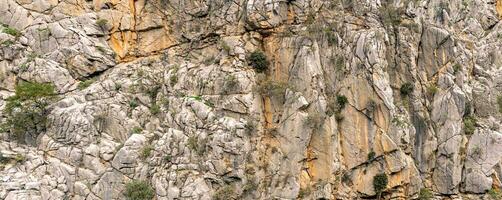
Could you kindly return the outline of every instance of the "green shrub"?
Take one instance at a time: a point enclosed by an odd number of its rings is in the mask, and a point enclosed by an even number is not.
[[[391,25],[396,26],[400,24],[401,22],[401,17],[402,9],[400,9],[394,6],[389,4],[381,7],[380,10],[379,14],[382,21],[385,25]]]
[[[428,188],[424,188],[420,189],[420,190],[418,199],[421,200],[428,200],[432,199],[434,195],[433,194]]]
[[[145,146],[141,151],[140,156],[141,159],[145,159],[149,157],[151,155],[151,151],[155,148],[152,147],[154,146],[149,145]]]
[[[78,89],[82,90],[88,87],[95,82],[95,79],[92,78],[84,81],[81,81],[78,86]]]
[[[455,75],[456,74],[460,71],[462,70],[462,66],[461,65],[457,63],[458,64],[453,65],[453,70],[454,70],[453,74]]]
[[[370,151],[368,154],[368,160],[373,160],[375,158],[376,154],[374,151]]]
[[[138,103],[136,99],[134,99],[130,101],[129,104],[130,108],[134,109],[135,108],[138,106]]]
[[[114,87],[115,91],[118,91],[116,92],[120,91],[120,90],[122,87],[123,86],[119,83],[115,83]]]
[[[263,72],[267,70],[270,64],[265,55],[263,52],[257,50],[250,54],[250,55],[248,59],[249,64],[258,72]]]
[[[238,80],[234,75],[230,74],[231,75],[226,76],[224,80],[224,89],[227,94],[237,89],[238,84],[239,86],[239,82]]]
[[[0,151],[0,164],[5,164],[9,162],[9,158],[4,156]]]
[[[408,82],[401,85],[400,92],[402,96],[406,96],[410,95],[413,91],[414,89],[414,85],[412,83]]]
[[[3,27],[5,28],[1,31],[4,33],[11,35],[15,37],[19,37],[23,34],[20,31],[14,28],[10,27]]]
[[[469,135],[473,134],[475,130],[475,126],[477,122],[477,120],[474,116],[470,115],[463,117],[464,129],[464,133],[468,135]]]
[[[154,191],[152,187],[147,182],[143,181],[134,180],[126,184],[125,192],[124,195],[127,200],[152,200],[154,197]]]
[[[135,127],[130,131],[134,134],[139,134],[144,130],[140,127],[136,126],[137,127]]]
[[[1,43],[0,45],[3,46],[8,46],[6,47],[13,45],[14,43],[14,41],[10,40],[6,40],[2,42]]]
[[[385,173],[381,173],[376,175],[375,175],[373,179],[373,186],[375,191],[380,198],[381,193],[385,190],[386,186],[387,188],[388,180],[387,176]]]
[[[337,100],[337,104],[338,104],[340,109],[346,108],[345,107],[345,106],[348,102],[348,100],[346,96],[342,95],[337,95],[336,102]]]
[[[160,113],[160,106],[156,104],[153,104],[150,108],[150,110],[149,108],[151,114],[156,115],[159,113]]]
[[[213,196],[212,200],[229,200],[236,199],[237,197],[234,187],[228,185],[218,189]]]
[[[100,27],[101,28],[106,28],[104,27],[108,24],[108,20],[104,19],[97,19],[96,21],[96,25]]]
[[[314,113],[309,113],[305,122],[308,127],[315,129],[320,129],[322,126],[324,122],[324,116],[316,112],[312,112]]]
[[[2,124],[2,128],[6,131],[10,133],[13,138],[17,139],[18,142],[23,143],[35,138],[46,129],[46,123],[48,111],[46,107],[54,101],[55,94],[53,85],[46,83],[38,83],[22,82],[16,86],[14,96],[7,98],[7,102],[3,112],[6,117],[6,121]],[[30,138],[26,136],[32,136]]]
[[[288,88],[288,84],[287,83],[270,80],[266,80],[258,83],[255,89],[256,92],[264,96],[273,97],[283,97],[285,93],[287,88]]]
[[[197,137],[193,136],[192,136],[188,138],[188,144],[187,144],[189,148],[190,149],[199,155],[203,155],[203,154],[205,151],[205,144],[203,144],[207,141],[204,139],[203,138],[200,142],[199,139]]]
[[[499,95],[497,98],[498,110],[501,114],[502,112],[502,95]]]
[[[434,96],[438,91],[439,93],[439,88],[435,85],[433,84],[428,87],[427,88],[427,92],[430,96]]]
[[[495,200],[499,200],[502,199],[502,195],[500,191],[501,190],[497,188],[493,188],[489,190],[488,193],[491,198]]]
[[[310,187],[305,187],[307,188],[301,188],[298,194],[298,199],[301,199],[306,197],[310,195],[312,192]]]
[[[171,162],[172,158],[172,156],[170,155],[165,155],[164,157],[164,161],[169,162]]]

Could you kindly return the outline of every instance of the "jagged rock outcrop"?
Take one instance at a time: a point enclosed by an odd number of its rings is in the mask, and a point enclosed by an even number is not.
[[[155,199],[371,199],[379,197],[383,199],[490,199],[500,195],[502,164],[502,62],[499,58],[502,51],[501,0],[389,0],[373,1],[351,0],[213,0],[209,1],[155,0],[4,0],[0,5],[0,101],[3,122],[9,117],[7,110],[21,81],[53,84],[57,97],[47,107],[46,128],[27,144],[15,137],[7,127],[0,136],[0,199],[125,199],[127,185],[134,180],[141,180],[152,188]],[[262,52],[269,64],[267,70],[254,69],[249,57],[253,52]],[[373,177],[383,173],[389,179],[381,194],[374,190]]]

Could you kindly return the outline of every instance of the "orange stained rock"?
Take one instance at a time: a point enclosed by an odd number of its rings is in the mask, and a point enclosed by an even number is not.
[[[497,0],[496,5],[496,10],[499,15],[500,16],[498,17],[502,19],[502,0]]]

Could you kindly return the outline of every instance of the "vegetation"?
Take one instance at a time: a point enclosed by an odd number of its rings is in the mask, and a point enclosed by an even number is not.
[[[495,188],[493,188],[489,190],[488,193],[491,198],[495,200],[499,200],[502,199],[502,194],[500,190],[501,189]]]
[[[8,46],[6,47],[13,45],[14,43],[14,41],[10,40],[6,40],[0,43],[1,46]]]
[[[374,189],[378,196],[378,200],[379,198],[380,200],[381,194],[385,189],[387,187],[388,181],[387,175],[385,173],[381,173],[376,175],[375,175],[373,179],[373,185]]]
[[[497,98],[498,110],[501,114],[502,112],[502,95],[499,95]]]
[[[263,72],[267,70],[270,64],[265,55],[263,52],[257,50],[250,54],[249,58],[248,56],[248,61],[251,66],[258,72]]]
[[[464,129],[464,133],[468,135],[469,135],[473,134],[475,130],[475,126],[477,122],[477,120],[474,116],[470,115],[463,117]]]
[[[227,94],[235,90],[239,84],[239,82],[235,76],[231,74],[229,75],[227,75],[224,80],[224,89]]]
[[[301,199],[306,197],[310,195],[312,192],[310,187],[305,187],[307,188],[301,188],[298,195],[298,199]]]
[[[412,83],[408,82],[403,84],[402,83],[400,90],[400,92],[402,96],[408,96],[412,93],[414,89],[414,85]]]
[[[9,162],[9,158],[4,156],[0,151],[0,164],[5,164]]]
[[[205,147],[204,145],[199,143],[199,141],[196,136],[192,136],[190,137],[189,137],[187,142],[188,148],[195,152],[199,155],[202,155],[205,151]],[[202,143],[206,142],[204,140],[200,142]]]
[[[374,159],[376,155],[377,154],[373,151],[370,151],[368,154],[368,160],[370,160],[370,161]]]
[[[428,86],[427,90],[427,94],[431,95],[429,96],[434,96],[438,91],[439,93],[439,88],[434,84],[432,84]]]
[[[108,24],[108,20],[104,19],[100,19],[102,18],[96,20],[96,25],[103,29],[104,29],[107,24]]]
[[[134,109],[135,108],[138,106],[138,103],[136,99],[134,99],[130,101],[129,104],[130,108]]]
[[[322,127],[324,120],[324,116],[316,112],[311,112],[313,113],[309,113],[305,122],[308,127],[315,129],[320,129]]]
[[[82,81],[79,83],[78,88],[78,89],[82,90],[88,87],[95,82],[95,79],[87,79],[89,80]]]
[[[136,126],[137,127],[135,127],[130,131],[134,134],[139,134],[144,130],[140,127]]]
[[[391,25],[396,26],[400,24],[401,22],[401,17],[402,9],[400,9],[396,7],[391,4],[387,4],[389,5],[382,6],[380,9],[380,17],[382,21],[385,25]]]
[[[346,108],[345,107],[346,103],[348,103],[348,100],[346,96],[342,95],[337,95],[336,102],[337,100],[337,104],[338,104],[340,109]]]
[[[213,196],[213,200],[229,200],[236,199],[237,197],[234,187],[228,185],[218,189]]]
[[[38,83],[22,82],[16,86],[14,96],[8,98],[4,111],[3,111],[6,116],[6,121],[2,124],[2,128],[6,131],[10,133],[13,138],[17,139],[18,142],[25,143],[28,135],[35,139],[41,132],[45,131],[46,127],[47,114],[48,114],[47,106],[54,100],[55,94],[53,85],[46,83]]]
[[[145,159],[149,157],[150,157],[151,153],[151,152],[154,148],[152,147],[154,146],[149,145],[145,146],[141,151],[140,156],[141,159]]]
[[[156,115],[160,113],[160,106],[156,104],[153,104],[149,109],[151,114],[154,115]]]
[[[126,184],[125,192],[124,196],[125,196],[127,200],[150,200],[154,198],[154,191],[152,187],[146,182],[144,181],[134,180]]]
[[[164,157],[164,161],[169,162],[171,162],[172,158],[172,156],[170,155],[165,155]]]
[[[432,199],[434,195],[433,194],[428,188],[424,188],[420,189],[420,190],[418,199],[421,200],[428,200]]]
[[[14,28],[10,27],[4,27],[2,31],[2,32],[13,36],[16,37],[16,38],[21,36],[23,34],[20,31]]]
[[[270,97],[281,97],[285,94],[286,90],[288,87],[287,83],[274,81],[272,80],[266,80],[258,83],[257,87],[255,89],[256,92],[262,95]]]
[[[458,64],[453,65],[453,70],[454,70],[453,74],[455,75],[456,74],[460,71],[462,70],[462,66],[461,65],[457,63]]]

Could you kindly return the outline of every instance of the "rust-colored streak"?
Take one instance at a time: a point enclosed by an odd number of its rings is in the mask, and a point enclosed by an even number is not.
[[[499,15],[500,16],[498,17],[502,19],[502,0],[497,0],[496,5],[496,10]]]

